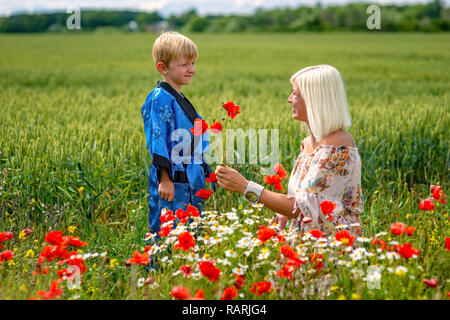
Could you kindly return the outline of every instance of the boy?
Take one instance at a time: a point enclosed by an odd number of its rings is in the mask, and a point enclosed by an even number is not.
[[[157,233],[160,229],[161,224],[160,219],[161,210],[166,208],[174,213],[180,208],[186,211],[187,205],[192,204],[201,212],[203,204],[202,199],[195,195],[205,184],[205,177],[208,177],[211,171],[203,156],[208,146],[208,132],[195,139],[190,129],[194,128],[195,119],[201,119],[191,103],[181,92],[181,86],[189,84],[195,73],[195,61],[198,55],[197,47],[192,40],[176,32],[166,32],[156,39],[152,53],[158,72],[162,75],[163,81],[158,81],[157,85],[150,93],[141,109],[148,148],[152,159],[149,175],[149,211],[150,233]],[[173,154],[174,148],[178,143],[188,143],[190,138],[189,148]],[[202,156],[198,162],[198,155]]]

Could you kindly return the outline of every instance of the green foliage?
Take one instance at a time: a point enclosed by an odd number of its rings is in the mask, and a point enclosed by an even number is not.
[[[319,4],[315,6],[301,6],[297,8],[290,8],[266,10],[259,9],[250,15],[233,15],[199,16],[195,9],[191,9],[177,16],[173,14],[166,19],[170,29],[180,30],[184,32],[282,32],[305,31],[367,31],[366,21],[369,16],[366,11],[371,2],[358,2],[340,6],[332,5],[325,7]],[[400,5],[379,5],[381,12],[381,30],[386,31],[418,31],[429,32],[446,31],[450,29],[450,8],[446,7],[442,0],[434,0],[424,4]],[[81,11],[81,22],[83,32],[106,26],[119,28],[133,20],[138,23],[140,30],[146,30],[147,26],[164,20],[157,12],[105,11],[90,11]],[[0,32],[24,32],[65,31],[65,21],[69,15],[65,13],[48,13],[50,14],[28,15],[24,14],[8,17],[0,18]]]

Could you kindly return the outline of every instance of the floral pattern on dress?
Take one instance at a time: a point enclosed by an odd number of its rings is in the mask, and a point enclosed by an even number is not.
[[[300,209],[299,217],[292,221],[291,229],[297,226],[303,233],[315,228],[320,229],[327,235],[330,231],[330,222],[322,213],[320,209],[320,202],[327,200],[334,202],[337,206],[333,213],[334,218],[332,223],[336,229],[344,228],[356,236],[361,235],[362,231],[360,216],[363,210],[363,197],[361,189],[361,161],[357,147],[330,145],[320,145],[310,155],[304,152],[303,147],[295,162],[289,181],[288,192],[288,198],[296,198],[293,213]],[[301,221],[306,216],[313,220],[306,224]]]

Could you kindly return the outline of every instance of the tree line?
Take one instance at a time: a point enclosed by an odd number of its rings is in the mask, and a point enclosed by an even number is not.
[[[318,2],[315,6],[300,6],[296,8],[290,8],[266,10],[259,9],[249,15],[211,15],[201,16],[193,9],[178,15],[173,14],[166,18],[162,17],[158,12],[108,11],[81,11],[81,31],[91,31],[101,27],[112,27],[124,30],[144,30],[159,31],[163,29],[179,30],[185,32],[285,32],[308,31],[367,31],[366,22],[370,15],[366,10],[371,3],[352,3],[345,5],[323,6]],[[450,30],[450,8],[445,6],[442,0],[434,0],[425,4],[399,5],[379,5],[381,27],[381,31],[420,31],[427,32],[446,31]],[[41,14],[22,14],[0,18],[0,32],[31,32],[66,31],[66,21],[70,14],[64,13],[43,13]]]

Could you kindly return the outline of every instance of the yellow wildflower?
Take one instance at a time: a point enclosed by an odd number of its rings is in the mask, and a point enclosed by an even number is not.
[[[113,267],[117,266],[118,264],[118,263],[117,259],[111,259],[110,262],[110,266]]]
[[[339,287],[335,285],[330,288],[332,290],[330,291],[335,291],[339,289]]]
[[[69,225],[68,230],[70,233],[74,233],[75,229],[76,231],[76,226],[70,226]]]
[[[351,297],[352,297],[352,299],[356,300],[360,299],[360,297],[357,293],[353,293]]]
[[[31,249],[29,249],[26,253],[25,257],[32,257],[30,258],[34,257],[34,251]]]

